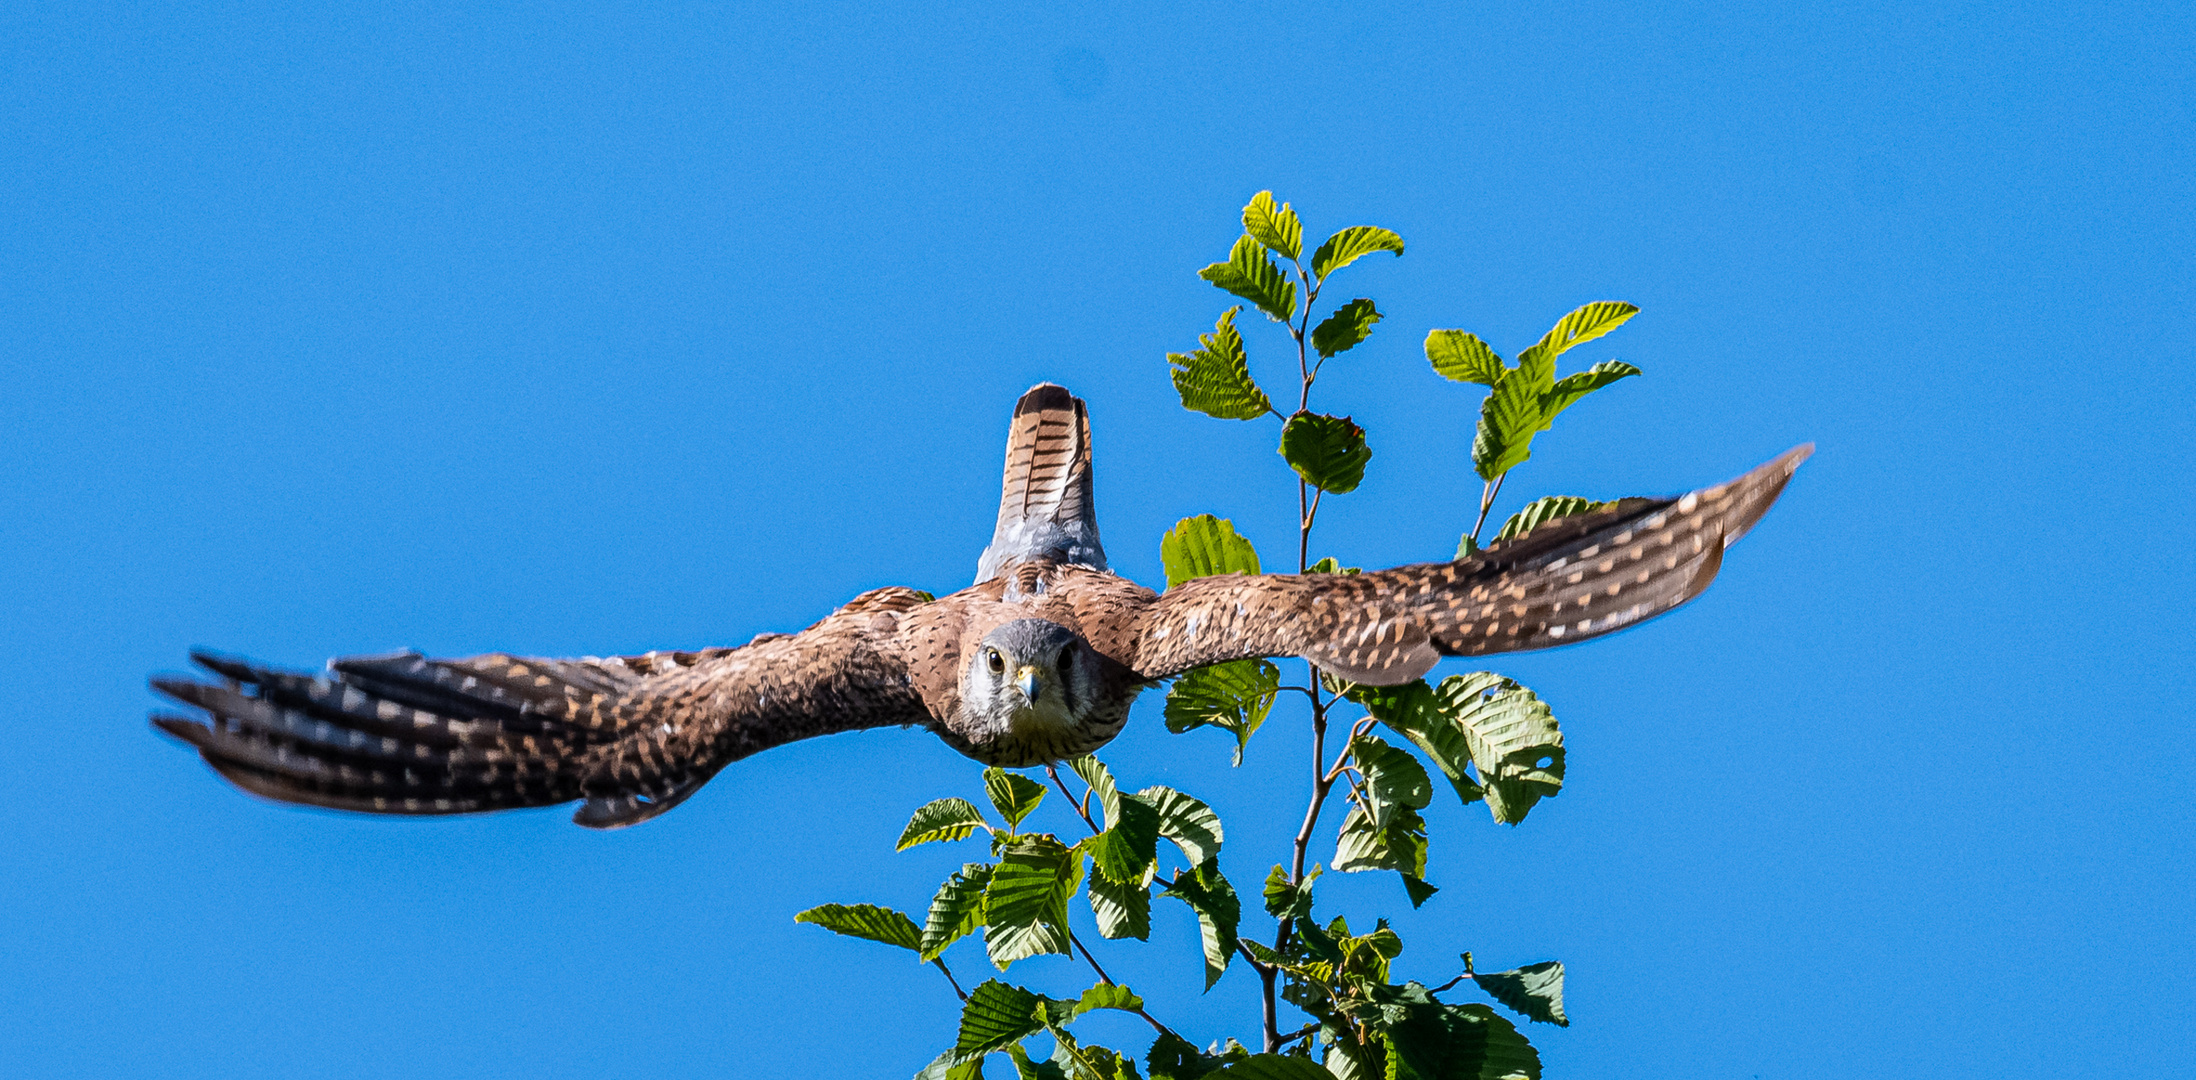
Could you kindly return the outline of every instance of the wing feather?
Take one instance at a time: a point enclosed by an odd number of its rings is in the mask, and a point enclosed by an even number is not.
[[[841,731],[930,721],[899,649],[898,622],[930,597],[913,589],[873,590],[798,635],[765,635],[747,646],[602,659],[544,660],[496,654],[440,661],[409,653],[336,660],[325,676],[308,676],[204,652],[193,657],[224,684],[156,677],[154,690],[204,712],[204,718],[157,714],[154,725],[189,743],[222,775],[248,791],[279,800],[347,810],[400,814],[450,814],[587,800],[574,819],[592,827],[614,827],[646,820],[683,800],[729,762],[787,742]]]
[[[1600,511],[1555,521],[1465,559],[1350,575],[1272,575],[1201,578],[1163,594],[1137,621],[1136,671],[1150,679],[1213,663],[1248,657],[1301,656],[1344,678],[1373,685],[1394,685],[1422,676],[1441,657],[1543,649],[1599,636],[1666,612],[1704,591],[1719,569],[1724,550],[1761,519],[1813,447],[1796,448],[1737,479],[1673,499],[1628,499]]]

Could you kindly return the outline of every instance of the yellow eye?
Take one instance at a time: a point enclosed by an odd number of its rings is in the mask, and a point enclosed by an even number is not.
[[[1003,673],[1006,664],[1000,652],[995,649],[986,649],[986,660],[990,671],[995,674]]]

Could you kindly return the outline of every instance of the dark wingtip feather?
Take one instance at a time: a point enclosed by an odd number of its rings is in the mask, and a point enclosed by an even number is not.
[[[152,725],[167,734],[195,747],[203,748],[213,739],[213,732],[207,725],[189,718],[169,715],[155,715],[150,718]]]
[[[192,661],[207,670],[223,677],[241,682],[256,682],[264,670],[245,657],[215,652],[205,648],[194,648],[188,653]]]

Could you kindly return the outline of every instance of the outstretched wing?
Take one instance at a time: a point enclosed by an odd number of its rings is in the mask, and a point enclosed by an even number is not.
[[[1699,594],[1715,578],[1724,550],[1758,522],[1814,447],[1810,444],[1793,450],[1733,481],[1673,499],[1625,499],[1612,508],[1556,520],[1466,559],[1350,575],[1280,575],[1201,578],[1169,591],[1144,610],[1137,624],[1136,671],[1153,680],[1212,663],[1246,657],[1301,656],[1346,679],[1373,685],[1395,685],[1422,676],[1440,657],[1541,649],[1606,634],[1663,613]]]
[[[766,635],[746,646],[606,659],[544,660],[493,654],[458,660],[431,660],[412,653],[336,660],[322,677],[285,672],[230,658],[195,652],[193,659],[225,680],[221,685],[156,677],[154,689],[207,713],[206,719],[157,714],[153,724],[195,746],[216,771],[248,791],[279,800],[347,810],[396,814],[453,814],[586,800],[573,820],[592,827],[617,827],[648,819],[680,802],[731,761],[795,740],[843,731],[929,722],[930,715],[909,683],[897,639],[901,616],[930,597],[913,589],[868,592],[814,626],[795,635]]]

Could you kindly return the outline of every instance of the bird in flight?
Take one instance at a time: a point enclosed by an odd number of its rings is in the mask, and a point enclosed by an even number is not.
[[[444,660],[408,653],[333,659],[324,675],[299,674],[201,650],[191,656],[221,682],[157,676],[152,688],[204,715],[155,714],[152,724],[193,746],[217,772],[244,790],[280,801],[383,814],[457,814],[578,802],[575,822],[600,829],[632,825],[676,806],[732,761],[799,739],[881,726],[924,725],[961,753],[987,764],[1020,768],[1088,754],[1116,736],[1141,690],[1196,667],[1243,658],[1298,656],[1347,681],[1390,686],[1421,677],[1441,658],[1548,648],[1610,633],[1667,611],[1699,594],[1716,575],[1724,552],[1761,518],[1813,447],[1800,446],[1736,479],[1676,498],[1629,498],[1595,511],[1551,521],[1461,559],[1352,574],[1227,575],[1203,578],[1157,593],[1109,571],[1095,520],[1087,408],[1062,387],[1043,383],[1021,397],[1011,420],[1000,514],[973,586],[941,598],[902,586],[868,591],[798,634],[762,634],[746,645],[606,658],[544,659],[495,654]]]

